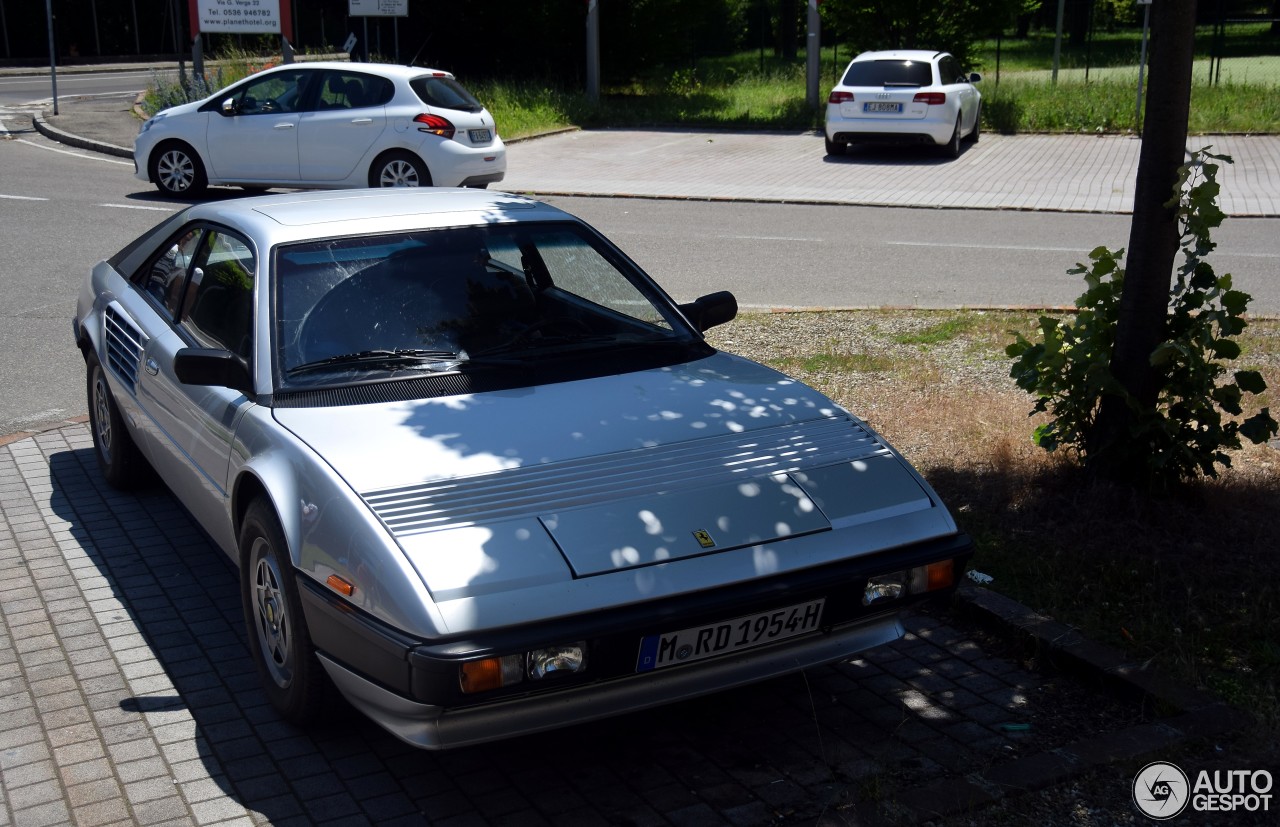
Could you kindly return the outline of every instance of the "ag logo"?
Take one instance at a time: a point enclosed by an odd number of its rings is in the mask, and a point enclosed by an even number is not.
[[[1188,804],[1190,791],[1189,779],[1181,769],[1173,764],[1165,762],[1153,762],[1142,768],[1136,776],[1133,783],[1132,794],[1134,802],[1143,814],[1154,820],[1165,820],[1173,818],[1181,814]]]

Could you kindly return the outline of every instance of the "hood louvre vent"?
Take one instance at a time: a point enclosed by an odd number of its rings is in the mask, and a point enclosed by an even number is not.
[[[144,338],[138,329],[113,303],[106,308],[104,316],[104,324],[106,339],[106,354],[109,368],[128,386],[131,393],[135,391]]]
[[[631,497],[678,491],[866,459],[891,453],[887,447],[861,424],[845,418],[832,418],[592,457],[544,465],[535,465],[482,475],[362,493],[363,499],[395,535],[406,535],[493,520],[553,512]]]

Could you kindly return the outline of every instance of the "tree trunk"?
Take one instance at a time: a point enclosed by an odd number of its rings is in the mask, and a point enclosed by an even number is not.
[[[1125,273],[1111,371],[1142,408],[1154,408],[1160,391],[1159,378],[1150,363],[1150,355],[1164,338],[1174,266],[1179,240],[1176,210],[1168,205],[1177,181],[1177,170],[1185,161],[1195,27],[1195,0],[1163,0],[1151,6],[1150,72],[1130,234],[1125,263]],[[1133,481],[1142,469],[1126,459],[1123,447],[1133,415],[1120,397],[1103,397],[1099,413],[1090,436],[1087,454],[1092,471],[1105,478]]]

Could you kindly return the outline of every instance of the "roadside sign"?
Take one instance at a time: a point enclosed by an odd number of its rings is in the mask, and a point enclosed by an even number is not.
[[[194,33],[282,33],[288,29],[287,21],[282,19],[281,0],[190,0],[189,6]],[[287,5],[283,13],[288,14]]]
[[[356,17],[408,17],[408,0],[348,0],[349,16]]]

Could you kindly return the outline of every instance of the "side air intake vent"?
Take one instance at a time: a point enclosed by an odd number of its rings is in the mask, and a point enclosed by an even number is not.
[[[142,332],[114,305],[107,306],[104,318],[108,367],[134,392],[143,345]]]

